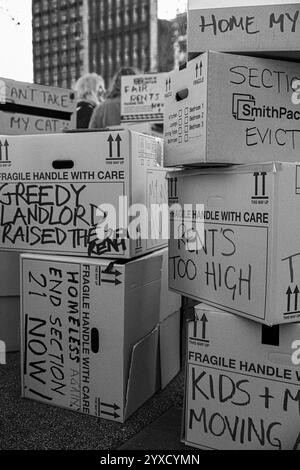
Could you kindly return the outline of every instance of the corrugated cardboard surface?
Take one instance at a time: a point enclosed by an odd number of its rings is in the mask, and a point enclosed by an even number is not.
[[[8,135],[56,133],[64,130],[76,128],[76,96],[73,91],[54,87],[43,86],[39,85],[16,81],[4,78],[0,78],[0,112],[1,134]]]
[[[292,344],[300,338],[300,325],[289,325],[268,333],[269,343],[262,344],[263,332],[261,326],[253,322],[239,318],[225,312],[216,311],[200,305],[196,310],[199,322],[189,324],[187,373],[184,430],[184,441],[188,445],[205,449],[230,450],[298,450],[300,442],[299,411],[299,367],[292,363]]]
[[[19,254],[13,253],[0,252],[0,323],[0,340],[5,342],[7,351],[11,352],[20,351],[20,290],[20,279]]]
[[[298,322],[300,317],[299,291],[299,241],[295,234],[298,230],[297,214],[300,202],[300,173],[298,164],[278,163],[235,168],[224,170],[220,169],[177,173],[177,198],[181,207],[193,207],[197,213],[192,215],[178,213],[171,217],[170,261],[169,266],[170,288],[176,292],[230,312],[269,325],[293,323]],[[173,239],[177,225],[181,223],[180,240]],[[195,248],[195,233],[190,226],[198,222]]]
[[[6,352],[15,352],[20,350],[20,296],[13,296],[11,297],[0,297],[0,341],[4,341],[6,348]]]
[[[0,251],[0,297],[20,296],[20,275],[19,277],[20,270],[19,253],[9,253]]]
[[[22,388],[24,397],[106,419],[123,422],[156,391],[159,385],[157,381],[158,348],[160,343],[163,353],[163,382],[174,377],[177,357],[170,359],[168,355],[170,348],[177,354],[179,347],[179,337],[173,336],[174,327],[164,331],[164,340],[159,342],[160,297],[162,268],[162,254],[158,253],[124,264],[64,257],[59,258],[22,255],[22,325],[23,383]]]
[[[245,164],[279,160],[298,162],[300,145],[300,115],[298,101],[298,94],[293,91],[298,88],[296,80],[300,78],[300,65],[296,63],[213,52],[208,52],[187,63],[187,67],[179,71],[174,71],[169,74],[170,90],[166,95],[165,120],[164,126],[165,140],[165,158],[167,166],[207,164]]]
[[[180,310],[171,315],[166,319],[160,323],[160,356],[161,378],[161,388],[164,390],[174,377],[179,373],[181,364],[180,337],[181,333],[180,326]]]
[[[164,114],[164,94],[166,79],[166,75],[162,73],[160,74],[149,74],[129,76],[122,77],[121,100],[121,121],[125,123],[130,122],[134,123],[152,121],[163,122]]]
[[[125,130],[90,133],[8,137],[9,161],[3,162],[0,173],[2,185],[0,190],[1,208],[0,249],[14,251],[50,254],[59,254],[127,259],[148,253],[167,244],[167,240],[138,237],[140,228],[138,224],[131,240],[127,236],[127,225],[130,219],[125,215],[125,222],[119,222],[121,210],[119,197],[127,196],[128,211],[132,204],[139,203],[149,207],[153,203],[167,202],[167,185],[163,168],[162,140]],[[116,229],[109,224],[110,230],[102,235],[102,240],[98,238],[96,228],[102,222],[103,232],[110,215],[113,222],[113,208],[117,212]],[[103,208],[98,211],[100,204]]]
[[[280,1],[276,0],[260,1],[217,1],[211,2],[199,0],[190,0],[188,8],[188,52],[193,53],[214,50],[226,52],[251,52],[255,54],[263,53],[271,55],[278,54],[284,57],[288,52],[290,57],[299,58],[299,41],[300,33],[299,2],[292,0]]]

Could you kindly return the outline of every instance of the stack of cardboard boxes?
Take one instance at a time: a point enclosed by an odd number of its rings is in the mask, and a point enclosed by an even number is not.
[[[162,220],[155,219],[155,228],[151,223],[151,205],[167,203],[166,171],[163,167],[163,143],[162,139],[129,130],[119,129],[100,132],[64,133],[47,135],[6,136],[10,157],[1,163],[0,248],[9,252],[23,253],[21,257],[21,317],[22,393],[24,397],[110,420],[123,422],[160,388],[164,388],[178,373],[180,366],[179,336],[181,297],[168,291],[168,268],[167,240],[162,237]]]
[[[300,199],[300,67],[298,63],[271,59],[264,56],[296,57],[299,49],[300,21],[300,4],[293,2],[247,2],[235,1],[205,5],[204,1],[190,0],[188,23],[188,49],[192,58],[184,69],[169,74],[170,89],[166,95],[165,125],[166,166],[188,166],[169,177],[171,232],[169,260],[169,284],[173,291],[200,302],[196,309],[196,319],[188,327],[186,390],[184,421],[184,440],[189,446],[214,449],[300,449],[300,248],[298,235]],[[205,52],[213,48],[223,52]]]
[[[11,168],[11,157],[10,136],[52,133],[58,133],[65,129],[74,128],[76,124],[76,95],[70,90],[43,86],[16,81],[0,77],[0,133],[4,135],[0,139],[0,171]],[[12,252],[4,252],[0,251],[0,339],[4,341],[8,352],[19,351],[20,347],[19,332],[19,307],[20,301],[19,262],[19,254]],[[1,186],[5,183],[5,179],[1,176]],[[10,181],[14,181],[12,176]]]

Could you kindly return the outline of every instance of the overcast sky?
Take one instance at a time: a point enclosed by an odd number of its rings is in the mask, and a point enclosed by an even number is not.
[[[32,44],[31,21],[31,0],[0,0],[0,77],[5,77],[23,81],[32,81]],[[159,0],[159,18],[172,18],[176,16],[177,9],[184,11],[186,0]]]

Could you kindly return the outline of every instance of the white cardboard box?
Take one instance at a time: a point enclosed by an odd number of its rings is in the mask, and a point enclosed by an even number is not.
[[[206,303],[237,315],[242,315],[257,322],[273,325],[299,322],[300,318],[300,243],[297,234],[300,229],[298,214],[300,206],[300,164],[275,163],[257,165],[237,166],[227,169],[208,169],[178,172],[175,184],[176,190],[176,200],[170,192],[170,204],[179,204],[179,209],[171,209],[171,234],[169,256],[169,285],[171,289],[187,297]],[[200,233],[204,221],[204,233]]]
[[[0,126],[2,135],[36,134],[53,133],[57,133],[67,129],[76,129],[76,94],[71,90],[45,86],[16,81],[4,78],[0,78]],[[5,145],[1,152],[5,151],[6,141],[4,139],[1,145]]]
[[[289,0],[189,0],[188,11],[188,53],[193,54],[210,50],[217,50],[223,52],[250,53],[271,56],[271,55],[284,57],[299,58],[300,22],[300,1]]]
[[[174,373],[174,361],[178,361],[178,357],[170,358],[170,351],[180,350],[172,341],[179,343],[179,338],[171,337],[167,339],[168,325],[164,323],[159,341],[160,300],[162,265],[162,253],[151,255],[127,263],[66,257],[55,257],[23,255],[21,259],[22,289],[21,333],[22,343],[22,393],[24,397],[106,419],[123,422],[156,392],[159,386],[158,377],[163,387]],[[176,332],[176,313],[170,325],[170,333]],[[159,346],[163,352],[161,372],[157,367],[159,363]]]
[[[124,204],[123,221],[121,217],[120,197],[127,196],[128,208],[135,204],[143,204],[149,209],[152,204],[167,203],[167,183],[163,167],[162,140],[125,130],[85,133],[63,134],[36,136],[14,136],[8,138],[9,148],[9,161],[2,164],[0,168],[0,220],[0,249],[7,251],[25,251],[41,253],[128,259],[148,253],[166,245],[168,241],[149,235],[146,240],[141,235],[141,226],[137,221],[132,238],[128,238],[127,224],[131,221]],[[117,214],[117,230],[107,232],[100,241],[97,235],[97,226],[101,223],[105,227],[115,207]],[[98,213],[99,206],[104,204],[107,206]]]
[[[165,139],[165,166],[193,165],[206,164],[208,165],[254,163],[269,161],[298,161],[300,146],[300,95],[294,91],[300,83],[300,64],[238,55],[208,52],[187,63],[187,67],[179,71],[174,71],[169,74],[169,90],[166,94],[164,131]]]
[[[269,328],[224,312],[200,305],[195,309],[199,321],[189,323],[188,332],[186,390],[184,422],[184,442],[189,446],[210,450],[300,450],[300,420],[299,397],[300,375],[299,365],[294,364],[292,360],[299,361],[300,351],[300,324],[281,327]],[[298,343],[298,354],[296,349]]]
[[[150,121],[163,122],[164,116],[164,94],[166,87],[166,73],[161,73],[159,74],[147,74],[122,77],[121,100],[121,120],[123,123],[130,122],[148,122]]]

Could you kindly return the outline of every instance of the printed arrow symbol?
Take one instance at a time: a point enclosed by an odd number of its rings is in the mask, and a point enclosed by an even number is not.
[[[108,138],[109,146],[109,154],[110,154],[109,158],[112,158],[113,154],[113,144],[114,140],[111,134]]]
[[[295,307],[294,311],[297,312],[298,310],[298,299],[300,291],[299,290],[299,289],[297,285],[294,291],[295,299]]]
[[[291,310],[291,298],[292,292],[291,287],[289,287],[286,293],[287,297],[288,295],[287,304],[287,312],[290,312]]]
[[[208,322],[208,320],[205,314],[204,314],[201,320],[202,324],[202,339],[205,340],[206,338],[206,326]]]
[[[173,195],[173,178],[170,178],[170,196],[172,199]]]
[[[117,146],[117,154],[118,158],[120,158],[121,152],[121,145],[122,139],[120,135],[118,134],[116,138]]]
[[[195,321],[194,324],[194,337],[196,340],[197,336],[197,321]]]
[[[8,150],[9,144],[7,140],[6,139],[4,144],[5,148],[6,156],[6,161],[7,161],[9,160],[8,155]]]
[[[112,417],[115,419],[120,418],[120,415],[119,414],[115,412],[113,413],[102,411],[101,410],[101,415]]]
[[[122,273],[120,271],[116,270],[114,270],[114,263],[110,263],[106,269],[102,271],[102,274],[115,275],[117,277],[119,277]]]
[[[114,264],[112,261],[107,267],[106,269],[101,272],[104,274],[112,274],[114,271]]]
[[[255,181],[255,194],[257,197],[258,193],[258,183],[259,173],[254,173]]]
[[[265,196],[266,192],[266,179],[267,173],[261,173],[262,178],[263,182],[262,191],[262,195]]]
[[[115,411],[119,411],[120,409],[120,407],[116,404],[109,404],[101,402],[101,406],[104,406],[102,407],[113,409]]]
[[[117,286],[123,283],[118,279],[116,278],[114,279],[103,279],[102,281],[103,283],[114,284]]]

